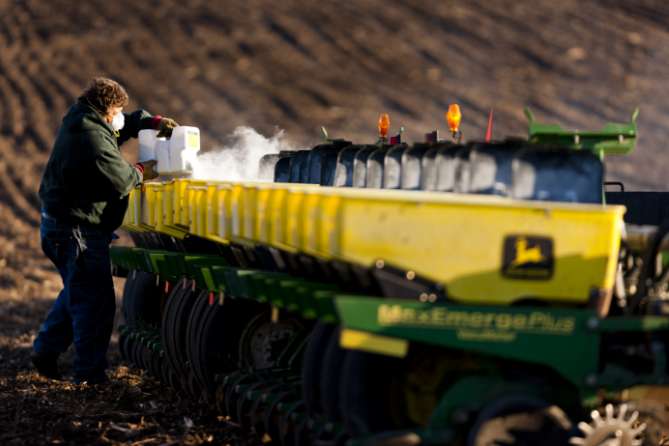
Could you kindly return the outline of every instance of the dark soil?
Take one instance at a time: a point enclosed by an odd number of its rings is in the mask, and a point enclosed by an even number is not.
[[[607,120],[627,121],[634,107],[641,105],[639,146],[633,155],[612,160],[608,176],[635,188],[666,189],[669,102],[669,3],[661,0],[616,1],[416,0],[295,1],[135,0],[0,0],[0,442],[12,444],[123,442],[139,444],[224,442],[235,428],[186,403],[145,376],[119,365],[116,347],[112,345],[114,381],[105,389],[81,387],[39,379],[30,369],[28,359],[32,338],[58,289],[59,279],[41,252],[38,239],[39,205],[36,190],[60,119],[94,74],[115,77],[127,87],[134,107],[141,107],[202,128],[204,148],[217,147],[237,125],[249,125],[270,136],[279,127],[298,145],[316,144],[320,125],[326,126],[331,135],[361,142],[374,141],[378,112],[390,112],[393,130],[404,124],[410,141],[435,128],[445,131],[443,114],[450,102],[461,103],[465,138],[482,138],[489,108],[495,108],[495,137],[525,134],[526,124],[521,108],[528,104],[540,119],[583,129],[600,127]],[[129,160],[134,158],[136,144],[125,149]]]
[[[115,340],[110,349],[111,368],[110,383],[106,385],[75,385],[67,380],[57,381],[40,377],[31,368],[29,358],[37,324],[52,303],[52,299],[36,298],[4,301],[0,311],[0,411],[0,443],[10,445],[75,444],[83,445],[98,444],[159,445],[182,444],[194,445],[205,444],[227,444],[231,445],[258,444],[256,440],[240,432],[234,424],[218,416],[205,405],[186,400],[142,372],[121,364]],[[71,351],[65,354],[60,362],[66,372],[73,356]]]

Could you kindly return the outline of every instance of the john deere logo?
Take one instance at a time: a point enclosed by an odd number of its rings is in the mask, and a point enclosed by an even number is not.
[[[502,274],[509,278],[545,280],[550,278],[553,273],[554,264],[553,243],[551,239],[546,237],[523,235],[510,235],[505,238],[503,248]]]

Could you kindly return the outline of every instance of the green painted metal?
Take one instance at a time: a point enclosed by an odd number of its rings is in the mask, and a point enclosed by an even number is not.
[[[366,296],[336,296],[335,301],[339,318],[344,327],[390,337],[479,353],[493,357],[512,359],[546,366],[555,371],[578,390],[585,406],[599,389],[618,390],[641,384],[663,384],[667,382],[667,359],[664,350],[658,347],[653,353],[655,368],[643,375],[613,363],[601,363],[600,349],[604,338],[611,333],[653,333],[657,336],[666,336],[669,331],[669,319],[655,316],[639,317],[616,317],[600,319],[590,310],[574,309],[503,307],[476,307],[456,305],[422,303],[404,300],[371,298]]]
[[[600,335],[588,328],[588,321],[596,318],[592,311],[545,308],[497,307],[478,307],[415,302],[406,300],[382,299],[359,296],[337,296],[336,306],[340,320],[344,327],[385,336],[474,352],[548,366],[579,388],[587,387],[590,376],[597,375]]]
[[[599,320],[597,330],[604,332],[623,332],[656,331],[669,331],[669,317],[653,316],[636,317],[628,316],[622,317],[611,317]]]
[[[286,303],[284,299],[285,293],[277,291],[280,281],[289,278],[288,274],[273,272],[254,271],[250,274],[248,274],[242,277],[247,280],[249,290],[248,293],[260,302],[270,303],[279,308],[286,308]]]
[[[186,266],[183,255],[182,254],[169,251],[151,251],[147,250],[145,254],[152,269],[152,272],[154,272],[167,280],[171,280],[175,281],[183,277]]]
[[[535,119],[533,114],[529,108],[525,108],[525,114],[529,122],[529,134],[528,139],[530,143],[553,145],[581,150],[590,150],[602,157],[609,154],[627,154],[634,150],[636,144],[638,108],[633,112],[630,123],[608,123],[601,129],[597,131],[582,131],[565,129],[559,125],[538,123]]]
[[[132,247],[115,247],[117,246],[111,248],[110,253],[111,260],[113,264],[128,271],[135,270],[146,270],[148,267],[144,249]]]
[[[332,284],[313,282],[283,273],[230,267],[222,257],[210,255],[192,255],[168,251],[126,247],[113,247],[111,251],[112,264],[128,271],[139,270],[156,274],[166,280],[176,281],[183,277],[195,280],[197,288],[240,298],[247,298],[270,304],[282,309],[299,313],[306,319],[320,319],[330,322],[337,321],[334,305],[334,297],[338,287]]]
[[[225,273],[228,268],[227,266],[213,265],[210,269],[213,281],[216,287],[216,291],[222,293],[227,293],[227,288],[225,278]]]
[[[213,267],[218,267],[225,266],[226,264],[223,258],[217,256],[201,255],[183,255],[182,257],[185,265],[185,269],[182,273],[196,282],[198,288],[210,291],[220,291],[219,286],[215,280],[215,276],[213,272]]]
[[[253,299],[300,315],[304,318],[342,324],[346,328],[403,340],[428,344],[481,354],[481,361],[495,364],[494,357],[544,366],[555,371],[559,381],[577,392],[582,403],[587,406],[589,401],[596,401],[596,394],[601,389],[613,391],[640,384],[658,384],[666,382],[666,359],[663,352],[655,352],[655,369],[643,376],[612,363],[600,364],[602,337],[615,333],[657,332],[658,337],[669,331],[669,319],[660,317],[613,317],[599,320],[594,312],[586,309],[503,307],[424,303],[402,299],[339,295],[337,285],[310,281],[284,273],[230,267],[220,256],[194,255],[165,251],[123,247],[113,247],[112,260],[115,266],[130,270],[143,270],[171,280],[187,277],[193,279],[200,289],[223,293],[231,297]],[[435,419],[446,420],[456,403],[442,402],[443,406],[435,412]],[[484,404],[487,397],[473,397],[471,392],[451,388],[451,392],[462,392],[475,404]],[[490,367],[486,375],[496,376],[495,367]],[[449,394],[444,397],[457,402],[457,394]],[[484,387],[478,386],[476,391],[485,391]],[[435,422],[436,429],[444,427]]]

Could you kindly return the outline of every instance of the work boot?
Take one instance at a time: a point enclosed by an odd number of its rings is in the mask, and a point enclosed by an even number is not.
[[[59,355],[52,353],[43,353],[33,352],[31,356],[31,360],[39,375],[50,379],[61,380],[62,376],[58,370],[57,360]]]

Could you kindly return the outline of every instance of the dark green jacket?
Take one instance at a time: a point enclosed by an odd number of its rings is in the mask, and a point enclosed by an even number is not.
[[[83,224],[112,232],[121,225],[127,206],[129,192],[143,180],[138,170],[124,159],[118,147],[131,137],[137,137],[139,130],[146,128],[152,128],[155,121],[148,112],[140,110],[125,115],[125,126],[118,134],[91,105],[80,99],[66,114],[58,131],[53,149],[44,172],[39,191],[43,211],[59,221],[75,225]]]

